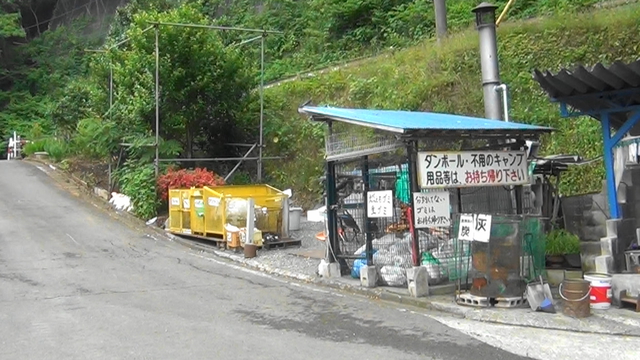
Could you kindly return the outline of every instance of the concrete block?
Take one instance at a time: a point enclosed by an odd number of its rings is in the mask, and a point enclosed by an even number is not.
[[[375,266],[364,266],[360,268],[360,274],[361,286],[368,288],[372,288],[376,287],[377,281],[377,271]]]
[[[600,240],[601,249],[601,255],[606,255],[613,256],[618,253],[618,238],[616,237],[605,237]]]
[[[422,266],[418,266],[407,269],[407,273],[408,289],[412,297],[423,297],[429,295],[429,282],[428,284],[429,277],[428,272],[426,268]]]
[[[104,199],[105,200],[109,200],[110,196],[109,192],[106,190],[98,187],[94,187],[94,194]]]
[[[621,219],[607,219],[605,223],[606,227],[606,236],[609,237],[616,237],[618,234],[618,228],[621,222]]]
[[[318,273],[319,273],[321,277],[330,278],[337,278],[341,277],[341,271],[339,263],[335,262],[334,263],[330,263],[323,259],[319,265],[318,269]]]
[[[596,272],[601,273],[606,273],[610,274],[614,272],[614,260],[613,256],[609,255],[603,255],[596,257],[595,262],[596,268]]]

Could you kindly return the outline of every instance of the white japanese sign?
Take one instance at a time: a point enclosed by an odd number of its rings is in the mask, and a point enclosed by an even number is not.
[[[479,214],[475,216],[474,231],[474,240],[480,242],[489,242],[491,230],[491,226],[492,216],[490,215]]]
[[[392,190],[386,190],[384,191],[371,191],[367,192],[367,217],[372,218],[388,218],[393,217],[393,194]]]
[[[189,209],[190,207],[190,203],[189,199],[183,199],[183,208],[185,209]]]
[[[491,230],[492,215],[478,214],[474,215],[468,214],[463,214],[460,218],[458,237],[459,240],[468,241],[489,242]]]
[[[413,193],[414,215],[414,220],[415,228],[448,227],[451,225],[450,209],[450,197],[448,191],[439,191],[441,190],[425,193],[419,192]]]
[[[221,201],[221,199],[217,197],[209,197],[207,201],[208,205],[214,207],[218,207]]]
[[[527,184],[529,180],[527,157],[525,151],[463,151],[459,152],[418,152],[418,175],[421,188],[435,188],[458,187],[512,185]]]
[[[473,241],[474,217],[473,215],[464,214],[460,216],[460,222],[459,226],[458,239],[465,241]]]
[[[179,206],[180,204],[180,199],[177,197],[172,197],[171,200],[171,205],[174,206]]]

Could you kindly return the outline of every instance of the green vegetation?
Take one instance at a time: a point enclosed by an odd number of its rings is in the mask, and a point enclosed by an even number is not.
[[[284,31],[285,35],[275,35],[267,37],[266,60],[266,81],[276,80],[304,71],[363,56],[369,56],[385,50],[402,48],[421,42],[435,34],[435,18],[432,0],[238,0],[230,2],[226,0],[203,0],[204,8],[211,17],[218,17],[217,22],[221,24],[254,28],[274,29]],[[509,19],[515,20],[561,13],[571,13],[589,8],[599,0],[518,0],[509,12]],[[447,1],[448,27],[454,32],[468,27],[475,17],[470,11],[482,1],[476,0]],[[491,1],[502,9],[508,0]],[[230,39],[237,39],[240,34],[229,34]],[[255,45],[255,58],[260,58]]]
[[[276,186],[293,186],[294,190],[307,194],[310,201],[320,190],[316,179],[322,175],[323,132],[321,126],[304,120],[297,112],[297,107],[310,98],[315,104],[367,108],[421,110],[483,116],[477,32],[471,28],[448,39],[443,46],[436,46],[432,41],[392,54],[387,54],[354,66],[299,81],[285,83],[267,90],[269,127],[266,133],[267,139],[279,139],[268,143],[268,153],[289,156],[286,161],[270,162],[267,168]],[[579,64],[611,63],[616,60],[630,61],[637,60],[640,7],[635,5],[619,9],[579,15],[561,15],[544,20],[505,24],[499,28],[499,52],[502,81],[509,85],[510,97],[510,117],[516,121],[555,127],[558,132],[543,138],[543,154],[571,153],[581,155],[586,158],[597,158],[602,152],[602,143],[599,122],[589,118],[560,119],[558,104],[552,104],[531,76],[534,68],[554,71]],[[561,187],[562,193],[566,195],[600,190],[604,173],[602,163],[597,162],[592,165],[571,169],[564,177]]]
[[[73,161],[105,164],[118,157],[124,159],[114,176],[121,191],[132,197],[137,214],[145,218],[154,214],[158,203],[153,169],[155,120],[154,31],[144,31],[152,21],[225,25],[282,30],[285,34],[266,37],[266,80],[270,81],[318,67],[372,54],[383,54],[355,66],[310,79],[288,83],[266,90],[265,135],[267,155],[286,156],[286,160],[266,162],[267,181],[280,188],[292,187],[300,204],[310,205],[318,201],[323,163],[323,126],[306,121],[296,111],[299,105],[310,98],[317,104],[377,108],[425,110],[481,115],[482,106],[476,32],[470,28],[475,0],[448,2],[449,29],[454,33],[441,47],[428,40],[434,33],[433,6],[430,0],[133,0],[117,12],[107,38],[91,35],[91,19],[79,19],[70,26],[26,37],[20,26],[21,1],[0,0],[0,40],[2,48],[0,87],[0,139],[4,140],[14,129],[33,141],[25,152],[48,151],[52,159],[73,168]],[[259,46],[256,42],[237,47],[227,46],[252,36],[248,34],[162,26],[160,33],[160,157],[228,157],[242,155],[246,149],[225,144],[254,142],[258,135],[259,108],[256,89],[259,78]],[[510,86],[513,119],[556,127],[560,132],[543,140],[545,153],[576,152],[588,158],[599,155],[601,144],[597,122],[586,119],[559,120],[557,108],[549,102],[531,78],[532,68],[555,69],[579,63],[634,59],[638,52],[638,7],[578,15],[598,0],[518,0],[508,16],[509,21],[556,14],[550,19],[504,24],[499,34],[502,79]],[[566,194],[598,189],[602,173],[600,164],[570,172],[562,186]],[[231,181],[238,183],[251,182],[255,164],[244,164]],[[88,48],[105,48],[126,38],[130,40],[107,53],[84,52]],[[207,167],[223,175],[230,168],[220,164]],[[113,71],[113,107],[109,97],[109,73]],[[507,0],[494,1],[502,9]]]
[[[570,254],[580,254],[580,241],[578,236],[568,232],[563,229],[557,229],[546,234],[545,243],[545,253],[552,256]]]

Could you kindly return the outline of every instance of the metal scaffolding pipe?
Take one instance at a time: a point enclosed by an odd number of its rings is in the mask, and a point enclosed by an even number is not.
[[[155,145],[155,162],[154,166],[156,179],[159,175],[159,27],[155,25],[155,67],[156,65],[155,74]]]
[[[203,28],[221,30],[230,30],[250,32],[260,33],[275,34],[284,34],[280,31],[257,29],[246,28],[234,27],[230,27],[213,25],[191,24],[181,23],[159,22],[148,22],[153,25],[175,26],[197,28]]]

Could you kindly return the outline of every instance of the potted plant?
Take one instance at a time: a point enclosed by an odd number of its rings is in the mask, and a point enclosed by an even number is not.
[[[563,229],[557,229],[547,233],[545,241],[545,251],[547,263],[552,267],[558,267],[565,263],[568,263],[570,267],[581,267],[580,250],[580,240],[577,236]]]

